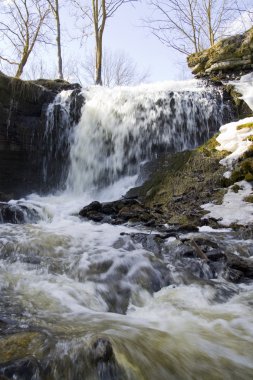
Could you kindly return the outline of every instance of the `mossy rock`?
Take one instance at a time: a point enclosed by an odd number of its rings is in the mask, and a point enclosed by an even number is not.
[[[216,152],[218,146],[220,146],[220,144],[217,140],[217,138],[219,134],[217,133],[210,139],[205,143],[198,148],[197,149],[198,152],[201,152],[208,156],[209,156],[215,152]]]
[[[167,223],[169,224],[176,225],[180,225],[180,226],[184,225],[188,225],[190,222],[189,218],[185,215],[175,214],[169,219],[168,219]]]
[[[239,191],[240,189],[241,191],[241,187],[237,184],[233,185],[231,189],[234,193],[238,193]]]
[[[243,154],[243,159],[247,159],[248,158],[253,157],[253,144],[251,145],[250,145],[246,152]]]
[[[240,124],[242,125],[237,126],[237,130],[248,129],[250,130],[253,129],[253,123],[246,123],[244,124]]]
[[[157,160],[156,164],[150,164],[152,169],[149,177],[143,185],[128,192],[127,196],[138,198],[147,207],[155,211],[158,206],[163,211],[160,217],[162,223],[186,225],[193,224],[199,225],[205,212],[200,206],[206,203],[213,202],[217,204],[222,203],[225,192],[224,186],[229,186],[230,182],[222,176],[227,169],[218,163],[228,153],[217,151],[216,148],[219,145],[215,136],[200,147],[192,151],[188,151],[172,154],[168,154]],[[225,184],[222,182],[226,180]]]
[[[30,83],[32,83],[36,85],[42,86],[54,92],[60,92],[63,90],[72,90],[76,88],[81,88],[81,87],[78,83],[72,84],[67,81],[59,79],[49,80],[51,79],[37,79],[39,80],[30,81]]]
[[[253,181],[253,162],[252,158],[253,154],[253,145],[251,145],[247,151],[240,158],[237,163],[233,171],[229,180],[230,180],[230,184],[244,180],[249,181],[249,182]]]
[[[221,80],[239,77],[244,74],[252,71],[253,37],[253,28],[252,28],[243,34],[240,34],[223,39],[218,42],[213,46],[200,52],[191,55],[187,57],[188,66],[192,69],[193,74],[199,77],[207,77],[215,83]]]
[[[253,194],[252,194],[248,196],[243,199],[244,201],[249,203],[253,203]]]
[[[253,180],[253,174],[249,172],[245,175],[245,180],[248,182],[252,182]]]
[[[27,356],[32,355],[40,356],[44,349],[45,336],[37,332],[22,332],[11,335],[8,335],[0,338],[0,363],[2,363],[14,360],[20,359]]]

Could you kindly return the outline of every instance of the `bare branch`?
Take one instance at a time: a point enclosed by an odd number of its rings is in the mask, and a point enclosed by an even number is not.
[[[162,43],[184,54],[196,53],[212,45],[220,38],[224,36],[228,23],[232,20],[237,17],[239,13],[235,6],[237,0],[149,0],[149,4],[153,12],[152,18],[144,20],[146,27],[150,29],[152,34],[158,38]]]
[[[4,2],[0,9],[0,37],[5,46],[5,50],[7,51],[11,49],[12,58],[7,58],[6,55],[0,56],[0,60],[4,61],[12,65],[16,65],[17,66],[16,76],[20,78],[31,53],[34,49],[36,43],[41,42],[47,42],[46,32],[45,34],[46,20],[49,15],[49,8],[47,3],[43,0],[11,0],[13,1]]]

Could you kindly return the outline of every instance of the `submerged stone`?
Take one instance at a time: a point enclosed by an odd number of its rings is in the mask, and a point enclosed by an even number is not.
[[[0,364],[0,380],[2,375],[4,380],[5,379],[12,380],[14,379],[23,380],[42,380],[43,378],[41,375],[41,367],[39,363],[36,359],[36,358],[32,356],[14,361],[11,361],[6,363]]]
[[[40,217],[37,211],[24,205],[20,205],[16,204],[14,205],[6,203],[0,203],[0,223],[22,224],[25,223],[37,223],[40,218]]]

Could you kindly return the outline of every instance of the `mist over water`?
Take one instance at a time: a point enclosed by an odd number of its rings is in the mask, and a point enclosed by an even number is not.
[[[103,89],[95,87],[85,91],[85,102],[80,123],[69,133],[70,151],[70,168],[65,192],[44,197],[33,194],[21,201],[12,201],[13,205],[21,203],[36,209],[40,216],[39,222],[16,225],[7,224],[1,225],[0,244],[0,310],[1,320],[10,321],[18,331],[36,330],[46,335],[42,344],[34,348],[33,355],[41,359],[42,366],[55,380],[84,379],[174,380],[197,379],[247,380],[253,376],[253,285],[233,285],[220,278],[213,280],[209,269],[201,260],[195,260],[193,268],[189,257],[182,265],[176,253],[178,248],[176,239],[166,239],[166,250],[160,254],[148,249],[130,236],[140,231],[136,228],[95,223],[79,219],[78,212],[83,206],[94,200],[108,201],[120,198],[135,183],[141,162],[155,156],[162,151],[174,151],[192,148],[210,136],[220,126],[223,106],[221,93],[204,88],[196,81],[188,82],[141,86],[136,88]],[[108,369],[89,359],[91,345],[98,339],[106,339],[111,342],[116,364]],[[199,236],[220,240],[232,249],[244,247],[245,241],[237,239],[236,245],[231,245],[231,230],[199,232]],[[245,247],[245,252],[250,252],[250,240]],[[202,272],[202,279],[191,276]],[[146,231],[151,238],[155,231]],[[66,96],[63,100],[66,109]],[[169,272],[170,282],[166,277]]]

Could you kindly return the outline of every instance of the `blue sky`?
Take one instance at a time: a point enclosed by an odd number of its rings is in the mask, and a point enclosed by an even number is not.
[[[147,82],[154,82],[175,79],[185,79],[191,76],[186,64],[186,57],[172,49],[167,47],[160,42],[157,38],[153,36],[148,28],[144,27],[144,23],[142,19],[151,12],[145,1],[136,3],[134,7],[128,3],[119,8],[113,17],[107,20],[104,36],[104,49],[112,51],[122,51],[128,55],[136,63],[139,70],[148,71],[150,75]],[[69,60],[69,54],[73,60],[80,60],[94,48],[94,37],[90,36],[84,43],[81,48],[78,41],[65,43],[65,62]],[[68,10],[66,7],[63,11],[63,21],[69,19]],[[75,31],[69,27],[69,34],[75,35]]]
[[[150,75],[150,81],[156,81],[174,79],[184,79],[189,72],[186,67],[186,65],[182,66],[186,59],[186,57],[178,53],[174,50],[165,46],[155,37],[151,33],[148,28],[143,27],[143,22],[141,21],[145,15],[148,15],[149,9],[143,2],[135,4],[135,7],[128,5],[122,6],[114,17],[108,20],[107,28],[105,34],[105,46],[112,50],[123,50],[133,58],[140,68],[149,69]]]

